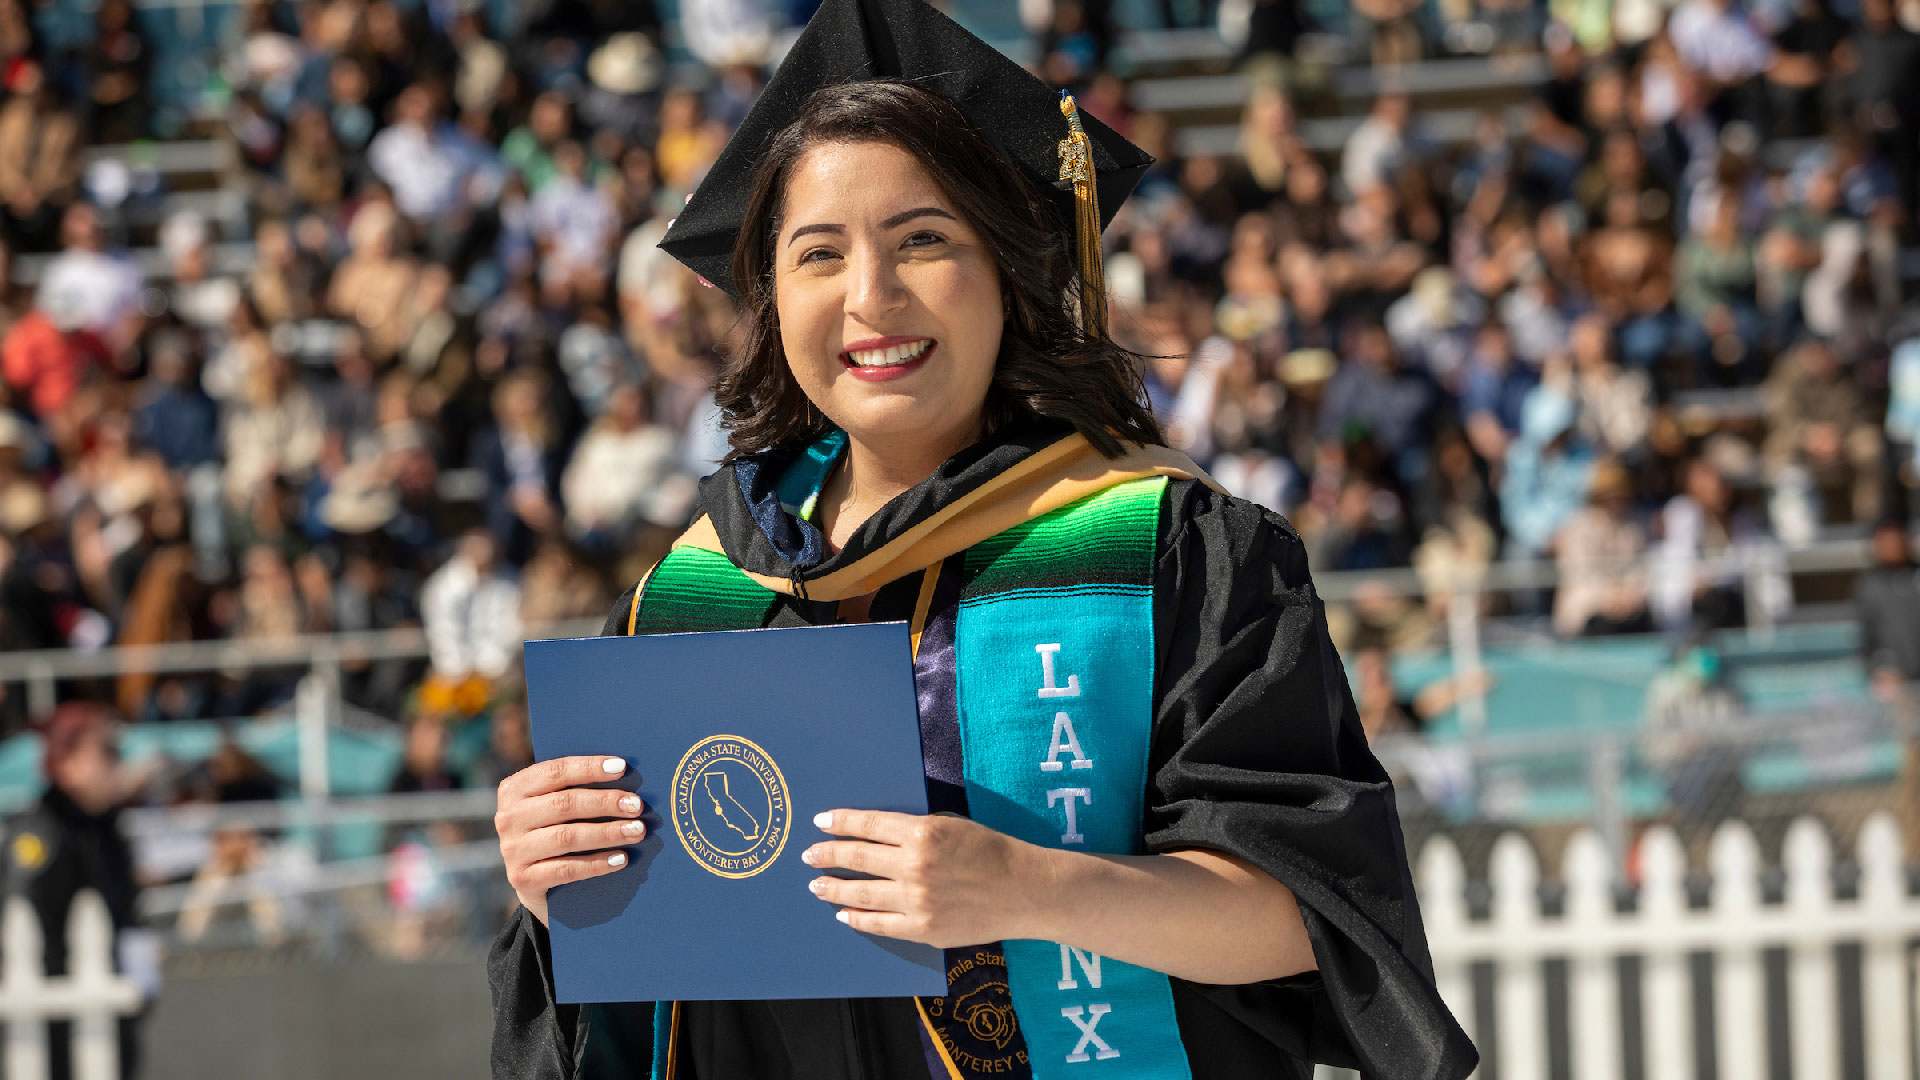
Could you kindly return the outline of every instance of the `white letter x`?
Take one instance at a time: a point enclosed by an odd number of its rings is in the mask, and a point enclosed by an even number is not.
[[[1120,1056],[1120,1052],[1113,1049],[1095,1033],[1095,1029],[1100,1019],[1112,1010],[1109,1004],[1093,1004],[1083,1009],[1080,1005],[1061,1009],[1061,1015],[1071,1021],[1082,1036],[1072,1052],[1065,1058],[1068,1063],[1086,1062],[1090,1059],[1086,1049],[1089,1043],[1097,1047],[1092,1059],[1105,1060]],[[1090,1017],[1086,1020],[1082,1020],[1083,1011]]]

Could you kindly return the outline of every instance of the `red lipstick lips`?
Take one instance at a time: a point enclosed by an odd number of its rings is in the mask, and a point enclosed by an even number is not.
[[[901,378],[921,368],[938,348],[938,341],[920,336],[890,336],[866,339],[852,343],[840,353],[840,361],[854,377],[866,382],[883,382]],[[897,364],[867,367],[855,364],[852,359],[852,353],[873,351],[925,342],[925,347],[917,357]]]

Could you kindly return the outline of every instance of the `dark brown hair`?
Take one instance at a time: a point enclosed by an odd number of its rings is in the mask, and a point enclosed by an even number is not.
[[[885,142],[901,147],[920,161],[993,255],[1009,310],[984,412],[987,433],[1044,419],[1070,424],[1106,457],[1118,456],[1125,442],[1161,445],[1161,431],[1144,402],[1140,357],[1108,339],[1082,331],[1076,312],[1078,278],[1070,225],[1049,205],[1047,194],[989,140],[964,112],[944,96],[904,81],[876,80],[825,87],[809,96],[798,119],[773,138],[757,171],[731,270],[746,302],[747,336],[739,355],[730,358],[715,387],[734,456],[803,445],[825,433],[831,423],[808,400],[791,374],[780,339],[774,284],[775,253],[788,177],[805,152],[817,145],[840,142]]]

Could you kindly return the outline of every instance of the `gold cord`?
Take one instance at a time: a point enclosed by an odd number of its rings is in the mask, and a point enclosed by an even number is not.
[[[1107,334],[1108,318],[1101,235],[1102,220],[1098,205],[1092,144],[1082,124],[1074,97],[1062,91],[1060,107],[1069,124],[1071,134],[1057,145],[1061,161],[1058,179],[1073,182],[1076,207],[1076,249],[1081,282],[1080,310],[1082,327],[1090,336],[1103,337]]]

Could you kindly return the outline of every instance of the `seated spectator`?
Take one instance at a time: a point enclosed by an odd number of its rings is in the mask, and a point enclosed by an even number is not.
[[[365,65],[354,55],[340,55],[328,49],[322,57],[333,57],[327,69],[325,93],[317,99],[326,109],[331,126],[342,151],[342,164],[349,176],[359,172],[366,166],[369,146],[378,128],[378,120],[373,110],[373,83]]]
[[[1341,160],[1340,174],[1349,196],[1357,197],[1374,187],[1386,183],[1391,174],[1414,149],[1410,134],[1412,119],[1411,101],[1404,92],[1393,90],[1381,94],[1375,101],[1368,115],[1346,140]]]
[[[1509,557],[1529,560],[1553,553],[1555,539],[1564,525],[1586,503],[1594,461],[1593,450],[1575,429],[1575,406],[1565,394],[1544,385],[1531,392],[1526,402],[1520,437],[1509,446],[1500,494]]]
[[[1522,167],[1526,186],[1539,190],[1541,202],[1561,202],[1571,195],[1582,161],[1589,157],[1590,137],[1585,127],[1589,73],[1584,54],[1569,32],[1553,26],[1544,37],[1549,72],[1527,117],[1527,145]]]
[[[64,409],[92,371],[111,363],[111,352],[99,336],[82,326],[78,311],[71,307],[56,312],[37,306],[10,326],[0,341],[0,373],[34,416],[44,421],[52,419]]]
[[[1644,445],[1652,419],[1654,400],[1653,386],[1645,371],[1625,370],[1615,361],[1611,329],[1603,316],[1589,313],[1575,322],[1569,341],[1570,368],[1564,373],[1575,402],[1580,432],[1602,453],[1633,459]]]
[[[1904,524],[1892,518],[1876,523],[1871,540],[1872,565],[1855,583],[1854,602],[1860,629],[1862,659],[1876,694],[1888,701],[1920,695],[1920,570],[1916,570],[1913,550]]]
[[[1293,351],[1314,350],[1330,353],[1337,351],[1340,345],[1340,315],[1334,308],[1335,300],[1325,276],[1326,264],[1302,246],[1296,245],[1283,250],[1281,261],[1287,303],[1284,327],[1288,348]]]
[[[1644,561],[1648,538],[1632,512],[1634,492],[1631,476],[1617,460],[1606,459],[1594,466],[1589,493],[1589,505],[1578,512],[1561,528],[1555,543],[1558,574],[1553,616],[1555,631],[1565,637],[1602,634],[1648,632],[1654,627],[1648,609]]]
[[[146,94],[152,57],[151,48],[141,35],[131,0],[104,0],[96,12],[94,37],[85,50],[83,66],[90,97],[90,129],[94,143],[114,144],[130,142],[145,137],[150,107]]]
[[[290,209],[330,211],[341,206],[347,187],[347,174],[338,137],[326,114],[316,106],[302,105],[292,115],[280,164]]]
[[[372,171],[393,191],[395,206],[409,219],[420,224],[452,215],[466,203],[468,179],[483,165],[469,141],[440,119],[434,90],[421,83],[404,90],[394,104],[395,123],[375,136],[366,153]]]
[[[1667,32],[1680,56],[1694,70],[1704,75],[1724,99],[1731,92],[1746,92],[1752,80],[1766,70],[1772,56],[1771,46],[1755,27],[1746,9],[1732,0],[1685,0],[1673,9]],[[1724,102],[1718,111],[1728,118],[1754,119],[1756,111],[1752,101]]]
[[[1233,171],[1230,183],[1237,191],[1236,201],[1242,213],[1254,212],[1272,205],[1284,192],[1288,171],[1297,159],[1306,156],[1300,148],[1294,107],[1284,90],[1272,84],[1262,83],[1254,88],[1243,111],[1239,136],[1240,162]]]
[[[254,266],[245,293],[262,319],[272,324],[301,321],[314,317],[320,310],[319,284],[332,267],[323,265],[308,251],[296,244],[292,228],[285,221],[267,220],[257,225],[254,238]],[[324,233],[327,227],[310,216],[304,223],[317,226]]]
[[[177,543],[158,548],[143,564],[117,626],[115,645],[141,647],[193,640],[192,609],[197,584],[192,577],[193,553],[189,545]],[[117,677],[115,685],[116,699],[123,714],[138,723],[167,719],[169,700],[179,701],[183,688],[176,678],[144,670],[128,670]]]
[[[528,191],[537,195],[556,174],[554,155],[560,144],[571,137],[573,128],[572,104],[558,90],[548,90],[535,98],[525,123],[509,132],[501,145],[502,165],[520,174]]]
[[[271,868],[272,849],[256,828],[237,826],[215,830],[208,856],[195,875],[184,899],[176,930],[183,941],[193,942],[205,938],[221,911],[236,902],[244,906],[247,931],[255,943],[272,948],[287,936],[289,916],[287,905],[265,873]],[[236,744],[230,730],[223,730],[220,745],[197,772],[192,784],[197,801],[219,804],[262,802],[279,798],[281,785],[259,760]]]
[[[1597,160],[1582,173],[1575,186],[1580,209],[1594,220],[1604,219],[1607,200],[1616,192],[1632,192],[1636,194],[1644,224],[1657,230],[1671,230],[1675,217],[1671,178],[1655,175],[1636,131],[1631,127],[1620,127],[1606,132],[1601,141]]]
[[[335,317],[354,321],[369,334],[369,347],[384,358],[396,347],[404,306],[419,274],[416,263],[400,253],[399,220],[390,205],[376,202],[361,206],[348,227],[349,254],[334,272],[328,293],[328,308]]]
[[[1815,168],[1787,180],[1788,202],[1769,219],[1755,256],[1759,303],[1774,342],[1795,341],[1803,325],[1802,294],[1809,274],[1822,264],[1824,233],[1839,219],[1840,177],[1831,166]],[[1807,0],[1816,6],[1824,0]]]
[[[604,620],[606,606],[603,586],[598,576],[576,551],[560,540],[543,542],[521,572],[521,625],[529,630],[575,619]],[[665,536],[652,545],[658,551],[661,543],[671,543]]]
[[[619,218],[607,194],[588,180],[586,153],[577,142],[562,142],[554,151],[552,177],[534,195],[529,207],[530,224],[541,255],[541,269],[544,280],[578,284],[589,295],[598,293],[619,237]]]
[[[390,850],[387,894],[391,909],[384,945],[402,960],[419,960],[434,943],[450,937],[465,901],[452,874],[440,862],[438,852],[458,846],[463,838],[461,825],[445,819],[390,829],[386,845]],[[391,795],[458,791],[465,787],[464,777],[450,764],[450,719],[439,713],[424,710],[406,726],[402,765],[388,788]]]
[[[1353,6],[1355,14],[1356,36],[1365,47],[1373,65],[1384,68],[1416,62],[1422,58],[1426,47],[1421,20],[1424,7],[1419,0],[1358,0]]]
[[[537,372],[517,371],[502,379],[492,397],[494,424],[477,437],[470,458],[487,477],[487,519],[508,561],[521,566],[531,554],[538,538],[557,533],[564,522],[560,509],[560,476],[565,463],[556,422],[545,400],[548,380]]]
[[[452,557],[426,580],[420,592],[421,610],[434,677],[445,687],[458,687],[473,680],[491,681],[511,671],[520,651],[520,589],[509,570],[499,562],[497,543],[487,531],[475,528],[461,537]]]
[[[159,236],[160,246],[167,259],[171,283],[168,300],[169,309],[189,326],[202,332],[216,334],[226,326],[241,295],[239,284],[231,277],[217,272],[213,264],[212,237],[210,224],[197,212],[189,210],[173,214],[162,225]]]
[[[1288,166],[1283,196],[1272,204],[1271,213],[1275,222],[1275,243],[1281,249],[1302,248],[1314,251],[1327,251],[1340,243],[1337,206],[1330,191],[1327,171],[1315,157],[1303,156]]]
[[[1863,0],[1858,7],[1859,17],[1844,48],[1844,66],[1851,69],[1843,100],[1858,129],[1875,141],[1893,147],[1899,146],[1902,132],[1912,131],[1920,118],[1920,34],[1913,33],[1895,0]],[[1910,206],[1913,197],[1912,154],[1902,150],[1909,172],[1897,196]]]
[[[1457,283],[1450,269],[1435,266],[1420,271],[1414,279],[1409,293],[1387,310],[1386,323],[1397,348],[1412,361],[1421,365],[1440,385],[1456,391],[1464,380],[1463,368],[1474,345],[1477,330],[1486,320],[1485,304],[1471,290]]]
[[[356,331],[348,330],[338,336],[333,366],[339,380],[322,388],[318,398],[325,416],[329,438],[337,438],[349,462],[361,462],[379,454],[377,369],[367,354],[362,336]]]
[[[305,475],[318,462],[325,435],[325,417],[312,393],[297,378],[297,374],[285,357],[271,350],[251,364],[244,376],[243,395],[226,415],[224,487],[229,506],[239,512],[277,478]]]
[[[668,188],[683,192],[690,191],[706,168],[718,155],[724,144],[724,133],[716,131],[705,122],[699,95],[685,87],[670,90],[662,102],[658,116],[659,134],[655,144],[655,156],[661,176]]]
[[[1357,436],[1365,437],[1394,463],[1403,480],[1413,479],[1432,432],[1432,423],[1439,400],[1439,390],[1425,373],[1404,365],[1386,330],[1377,324],[1361,327],[1352,337],[1353,347],[1327,385],[1318,422],[1318,438],[1324,442],[1346,442]]]
[[[1848,22],[1833,11],[1829,0],[1794,0],[1789,19],[1772,34],[1773,53],[1765,74],[1769,93],[1770,136],[1796,140],[1818,136],[1825,127],[1825,85],[1838,73],[1837,52],[1848,37]]]
[[[1311,564],[1333,571],[1377,570],[1406,565],[1408,556],[1402,508],[1397,496],[1363,477],[1355,476],[1348,479],[1339,492],[1331,513],[1312,538],[1309,547]]]
[[[1645,226],[1639,200],[1633,192],[1616,192],[1607,197],[1605,225],[1592,234],[1586,246],[1582,275],[1598,311],[1617,327],[1622,358],[1629,366],[1645,371],[1673,351],[1687,351],[1696,346],[1699,332],[1685,323],[1673,309],[1672,242]]]
[[[1742,770],[1744,749],[1710,733],[1712,729],[1725,727],[1745,712],[1745,703],[1720,654],[1697,635],[1681,644],[1649,684],[1645,704],[1646,724],[1642,751],[1646,763],[1664,782],[1672,815],[1685,824],[1708,825],[1740,816],[1746,799]]]
[[[1423,480],[1410,493],[1412,523],[1424,549],[1439,531],[1449,539],[1438,546],[1451,548],[1449,555],[1478,557],[1483,546],[1489,558],[1492,552],[1490,524],[1499,517],[1490,466],[1473,452],[1468,438],[1459,428],[1450,426],[1440,430],[1433,444],[1433,463]],[[1415,564],[1421,558],[1416,551]]]
[[[488,747],[476,765],[477,787],[496,788],[508,777],[535,762],[527,709],[523,700],[510,699],[495,704],[490,721]]]
[[[401,794],[458,790],[464,787],[463,777],[448,766],[449,733],[445,718],[429,713],[422,713],[414,718],[406,729],[401,767],[388,787],[391,794]]]
[[[647,397],[639,387],[629,383],[614,388],[602,417],[582,436],[562,477],[569,535],[589,547],[624,547],[636,527],[644,524],[667,528],[685,523],[696,495],[692,479],[678,470],[678,442],[672,430],[649,422]]]
[[[1342,292],[1356,310],[1373,319],[1383,316],[1390,304],[1409,288],[1416,275],[1431,262],[1430,250],[1408,237],[1401,219],[1401,206],[1394,188],[1380,183],[1360,195],[1339,217],[1345,243],[1342,249],[1328,254],[1325,263],[1333,287]]]
[[[1762,334],[1756,302],[1756,275],[1752,244],[1745,238],[1740,223],[1741,205],[1730,193],[1715,198],[1706,232],[1688,238],[1680,247],[1674,262],[1674,291],[1678,310],[1704,331],[1715,367],[1735,369],[1716,381],[1734,385],[1749,381],[1743,376],[1755,368],[1754,356]]]
[[[1826,513],[1814,515],[1816,520],[1869,522],[1879,517],[1881,497],[1881,465],[1885,449],[1882,430],[1850,372],[1843,369],[1832,344],[1809,338],[1784,355],[1762,391],[1769,426],[1763,453],[1770,481],[1780,484],[1788,470],[1805,470]]]
[[[71,312],[77,324],[107,342],[116,353],[132,341],[141,326],[140,295],[144,284],[141,272],[129,259],[106,250],[105,235],[97,210],[84,202],[71,205],[62,217],[61,234],[64,250],[46,265],[40,281],[38,303],[47,311]]]
[[[49,88],[43,69],[32,59],[16,58],[11,60],[5,77],[6,101],[0,108],[0,225],[7,239],[27,250],[44,250],[55,245],[62,211],[80,190],[82,137],[77,120]]]
[[[1894,473],[1910,494],[1920,488],[1920,338],[1908,338],[1895,346],[1890,362],[1889,382],[1890,390],[1884,428],[1895,462]]]
[[[1662,631],[1696,634],[1743,626],[1759,612],[1749,612],[1749,573],[1752,577],[1752,599],[1776,617],[1791,605],[1791,594],[1781,573],[1767,561],[1772,540],[1758,516],[1739,506],[1723,471],[1706,453],[1689,461],[1683,471],[1682,490],[1664,506],[1655,522],[1656,545],[1650,584],[1651,608]]]

